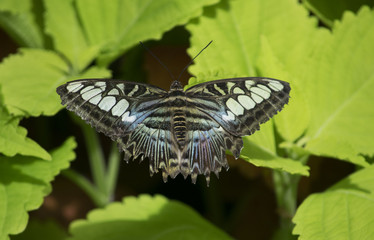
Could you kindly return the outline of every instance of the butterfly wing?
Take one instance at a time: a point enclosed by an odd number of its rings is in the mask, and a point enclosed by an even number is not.
[[[197,112],[197,117],[188,121],[200,124],[194,129],[190,128],[187,135],[189,138],[184,157],[189,159],[191,163],[192,179],[196,178],[196,174],[205,174],[208,182],[210,172],[212,171],[218,174],[222,166],[228,168],[224,150],[228,149],[232,152],[235,158],[238,158],[243,145],[242,136],[253,134],[258,129],[260,124],[265,122],[282,109],[285,104],[288,103],[290,88],[289,84],[283,81],[267,78],[236,78],[213,81],[196,85],[186,90],[186,94],[190,108]]]
[[[132,132],[138,125],[158,108],[160,103],[167,93],[165,90],[151,85],[146,84],[108,79],[83,79],[69,82],[57,88],[57,93],[60,95],[63,105],[66,105],[67,109],[74,112],[83,119],[87,121],[91,126],[95,127],[97,131],[102,132],[114,140]]]

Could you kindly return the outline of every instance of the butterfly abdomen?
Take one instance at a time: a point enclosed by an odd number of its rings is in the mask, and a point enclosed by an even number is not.
[[[179,146],[183,146],[185,144],[186,130],[187,132],[186,123],[186,117],[184,111],[181,109],[177,109],[174,111],[173,118],[173,127],[175,136]]]

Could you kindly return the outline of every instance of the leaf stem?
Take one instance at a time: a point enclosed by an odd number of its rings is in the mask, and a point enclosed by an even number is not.
[[[282,235],[286,234],[288,237],[292,237],[292,230],[294,226],[292,222],[292,218],[296,212],[297,206],[297,189],[300,178],[300,175],[293,175],[289,173],[275,170],[273,172],[273,179],[276,197],[278,209],[279,218],[280,222],[280,228],[278,231],[278,235],[281,231]]]
[[[107,197],[99,191],[97,189],[88,179],[84,177],[80,174],[71,169],[67,169],[62,172],[63,177],[64,176],[73,182],[83,190],[92,200],[95,204],[96,205],[100,207],[105,206],[107,199]]]
[[[109,157],[108,167],[107,172],[107,176],[106,187],[107,191],[108,201],[113,201],[114,199],[116,183],[117,183],[118,174],[120,166],[120,154],[117,147],[115,143],[113,143],[111,149]]]
[[[106,168],[105,163],[104,156],[98,137],[96,131],[87,124],[80,124],[83,131],[84,136],[88,154],[89,158],[92,176],[94,182],[98,189],[102,193],[107,193],[107,187],[105,183],[106,182],[105,177]]]

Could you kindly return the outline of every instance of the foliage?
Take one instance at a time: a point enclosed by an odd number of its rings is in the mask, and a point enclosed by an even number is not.
[[[374,155],[374,107],[374,67],[374,11],[368,7],[345,0],[338,11],[332,11],[337,6],[334,2],[304,0],[302,4],[295,0],[278,1],[274,0],[219,0],[189,1],[177,0],[145,1],[56,0],[22,1],[2,0],[0,4],[0,26],[23,48],[3,59],[0,65],[0,240],[9,238],[10,234],[18,234],[28,229],[16,239],[34,239],[41,225],[34,222],[28,225],[28,212],[40,208],[43,198],[51,192],[51,182],[62,170],[67,169],[74,158],[75,139],[69,138],[54,150],[48,150],[27,136],[27,130],[20,124],[21,120],[29,117],[54,116],[63,108],[55,91],[56,87],[71,79],[112,77],[111,64],[140,41],[160,40],[163,34],[178,25],[184,25],[191,36],[188,52],[192,57],[212,39],[212,44],[188,70],[197,77],[190,79],[189,84],[227,77],[252,76],[263,76],[286,80],[292,84],[290,104],[271,121],[261,126],[261,130],[252,136],[245,137],[241,158],[256,166],[272,169],[274,190],[278,207],[287,214],[280,215],[279,229],[274,235],[274,239],[288,239],[292,233],[303,239],[368,239],[374,234],[373,189],[374,183],[373,168],[368,158]],[[207,221],[185,204],[157,195],[153,197],[147,194],[136,197],[125,197],[122,202],[112,202],[118,177],[119,155],[115,147],[111,148],[107,163],[97,136],[90,127],[78,120],[84,136],[92,171],[92,183],[81,174],[70,168],[62,174],[77,184],[101,209],[93,209],[84,220],[73,221],[70,225],[70,239],[117,239],[121,237],[148,239],[184,238],[229,239],[225,232]],[[340,181],[324,192],[310,195],[297,208],[297,188],[301,176],[310,176],[308,162],[311,156],[329,157],[345,161],[361,169]],[[68,235],[53,223],[45,223],[47,236],[63,239]],[[308,9],[316,16],[311,18]],[[326,26],[318,26],[322,21]]]

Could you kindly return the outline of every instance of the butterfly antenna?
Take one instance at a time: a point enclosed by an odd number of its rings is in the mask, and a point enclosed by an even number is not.
[[[175,80],[175,76],[174,76],[163,62],[150,50],[143,44],[144,43],[140,41],[139,43],[141,44],[143,48],[147,50],[151,55],[151,56],[157,60],[159,64],[163,66],[167,71],[169,75],[172,79],[173,80]]]
[[[194,61],[209,45],[214,41],[212,40],[195,56],[188,64],[187,64],[179,75],[177,79],[179,82],[179,80],[182,75],[186,70]]]

